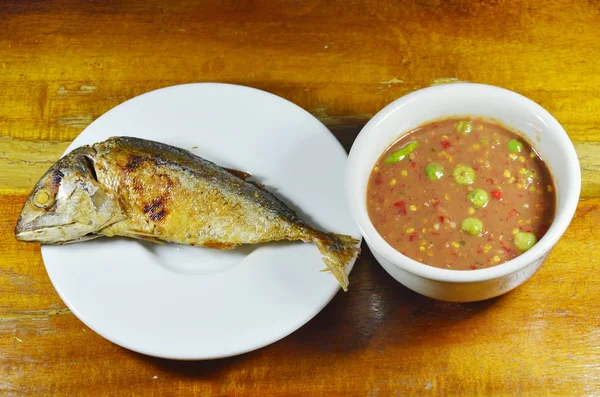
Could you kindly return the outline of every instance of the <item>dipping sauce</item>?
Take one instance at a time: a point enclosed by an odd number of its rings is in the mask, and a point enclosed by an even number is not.
[[[447,269],[464,270],[486,268],[508,261],[531,248],[546,232],[554,219],[556,204],[555,187],[548,167],[533,148],[521,137],[499,125],[477,119],[447,119],[422,126],[405,135],[385,151],[376,163],[371,173],[367,188],[367,210],[374,227],[389,244],[403,254],[424,264]]]

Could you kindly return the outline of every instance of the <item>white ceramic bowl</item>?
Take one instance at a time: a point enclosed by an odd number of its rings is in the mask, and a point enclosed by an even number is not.
[[[377,113],[363,128],[352,146],[346,168],[346,197],[349,208],[375,258],[390,275],[407,287],[423,295],[446,301],[466,302],[482,300],[501,295],[517,287],[531,277],[541,264],[567,228],[575,212],[581,188],[581,178],[579,162],[571,141],[561,125],[542,107],[523,96],[508,90],[488,85],[464,83],[456,83],[420,89],[396,100]],[[465,116],[492,118],[524,135],[542,155],[554,176],[557,192],[557,211],[555,219],[545,236],[530,250],[510,261],[490,268],[466,271],[442,269],[425,265],[403,255],[387,243],[378,233],[369,219],[366,207],[366,188],[370,173],[377,159],[391,143],[414,128],[434,119]]]

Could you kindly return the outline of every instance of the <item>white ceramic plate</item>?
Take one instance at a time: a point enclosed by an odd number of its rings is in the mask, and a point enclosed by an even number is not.
[[[97,333],[120,346],[148,355],[178,359],[208,359],[232,356],[257,349],[285,337],[313,318],[333,297],[340,288],[332,274],[319,271],[325,267],[315,245],[300,243],[279,243],[222,251],[169,244],[158,245],[125,239],[104,239],[63,246],[42,246],[42,254],[50,279],[63,300],[76,316]],[[275,95],[245,87],[222,84],[189,84],[157,90],[132,99],[118,106],[96,120],[77,137],[67,151],[117,135],[141,137],[181,147],[223,166],[247,171],[295,209],[305,220],[324,230],[361,237],[348,212],[344,197],[344,169],[347,156],[341,145],[319,121],[299,107]]]

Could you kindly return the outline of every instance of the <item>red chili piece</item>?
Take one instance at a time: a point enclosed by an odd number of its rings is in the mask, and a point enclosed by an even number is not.
[[[495,189],[491,191],[491,193],[492,197],[499,200],[502,200],[503,196],[502,197],[502,192],[496,189]]]
[[[414,232],[409,235],[409,241],[413,241],[418,237],[418,233],[416,232]]]
[[[406,209],[406,205],[405,201],[401,200],[401,201],[396,202],[395,201],[394,206],[399,208],[400,212],[404,215],[408,214],[407,213]]]
[[[520,216],[520,214],[517,210],[513,208],[508,214],[507,219],[511,217],[512,216]]]
[[[446,149],[450,147],[451,147],[451,143],[449,141],[443,140],[445,141],[441,141],[442,147],[443,145],[444,149]]]

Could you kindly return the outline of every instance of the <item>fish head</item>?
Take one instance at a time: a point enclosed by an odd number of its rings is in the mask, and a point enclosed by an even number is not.
[[[62,244],[91,239],[97,237],[97,232],[107,226],[125,218],[118,200],[112,192],[106,188],[98,181],[93,159],[95,152],[93,148],[86,146],[75,150],[62,158],[49,169],[36,184],[24,205],[15,229],[16,238],[21,241],[38,242],[44,244]]]

